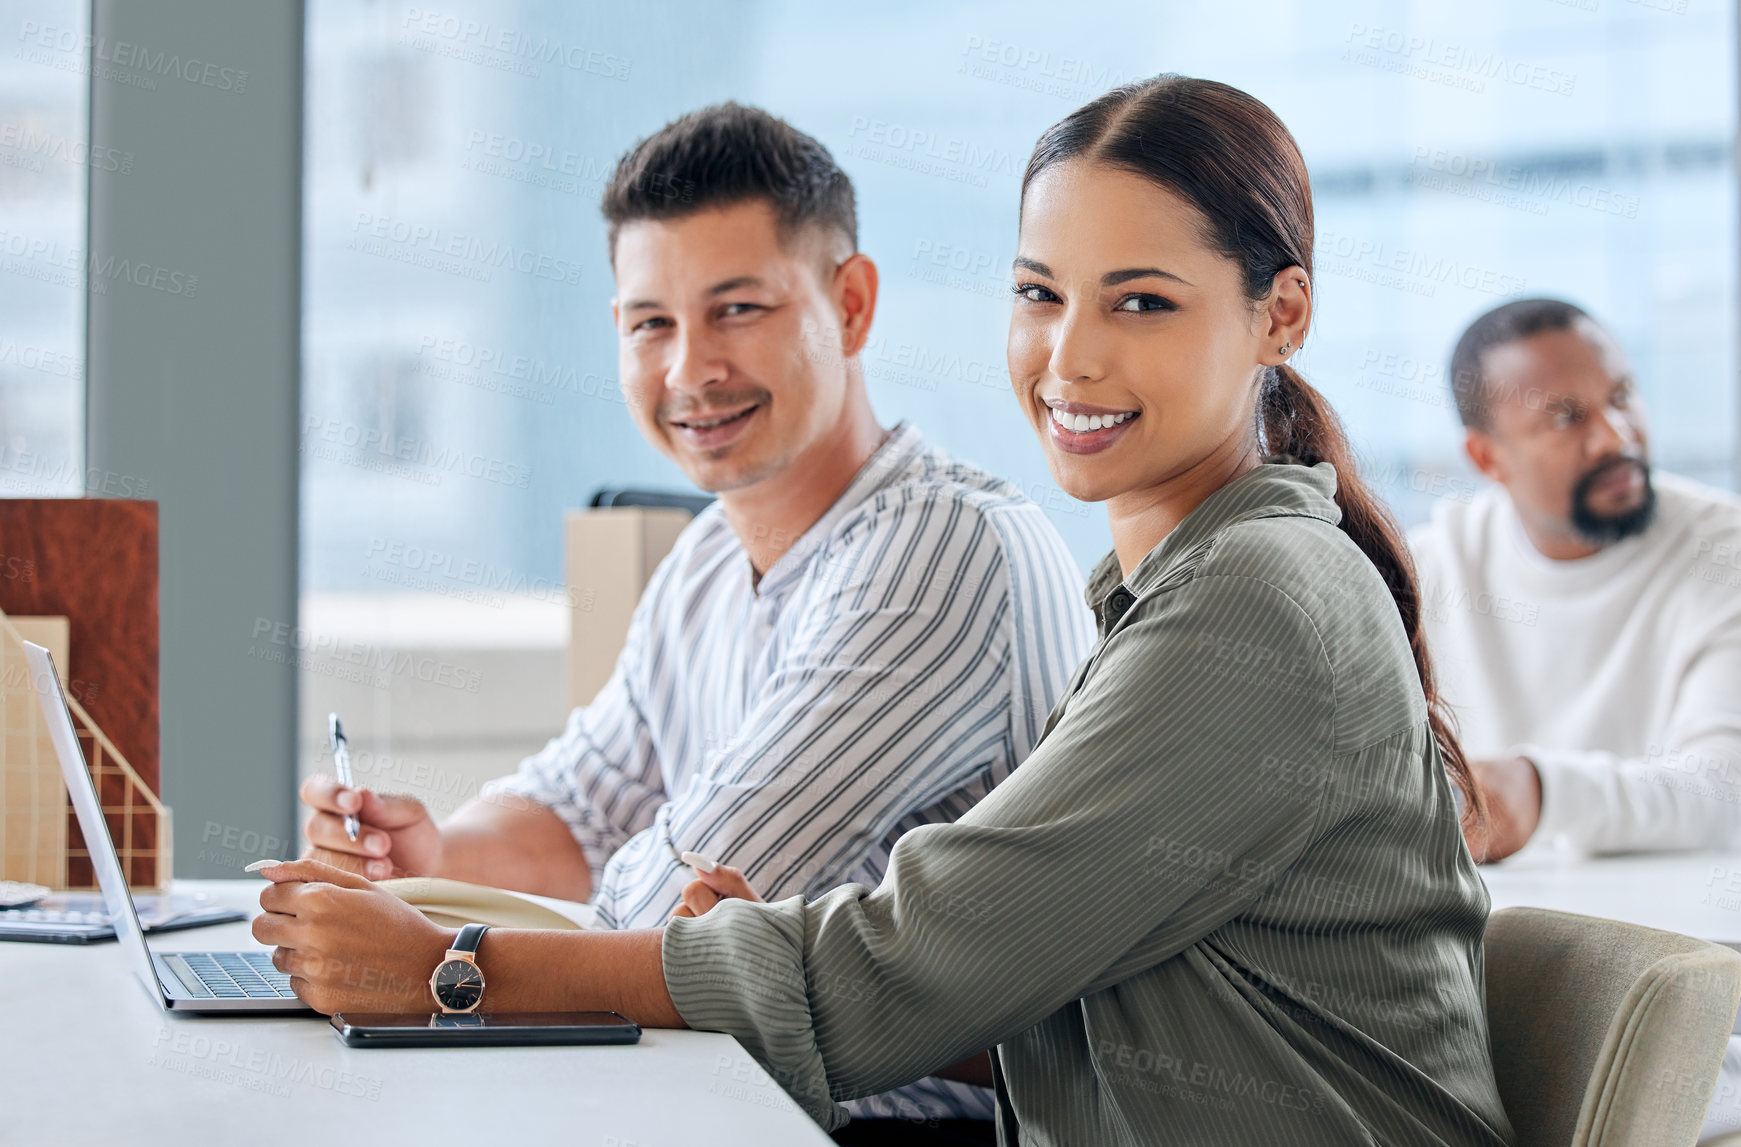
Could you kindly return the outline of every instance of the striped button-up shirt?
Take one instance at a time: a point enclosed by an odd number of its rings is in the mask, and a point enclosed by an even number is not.
[[[1010,774],[1037,741],[1046,716],[1093,639],[1091,615],[1081,606],[1081,571],[1043,512],[1011,484],[946,458],[906,424],[898,425],[834,505],[754,583],[748,556],[717,503],[690,523],[643,593],[614,674],[591,704],[573,711],[562,734],[484,792],[510,791],[550,807],[570,826],[591,868],[599,919],[616,928],[662,924],[692,876],[677,854],[690,849],[742,869],[757,888],[772,896],[817,895],[846,881],[879,881],[896,840],[912,828],[957,819]],[[991,1115],[988,1091],[942,1081],[927,1082],[855,1108],[856,1113],[925,1118]]]
[[[1262,465],[1213,493],[1125,578],[1110,557],[1089,583],[1102,637],[1049,720],[1043,739],[1013,776],[954,823],[917,828],[896,844],[880,886],[846,885],[813,900],[725,901],[701,918],[671,920],[662,942],[666,985],[690,1026],[732,1033],[825,1127],[845,1120],[837,1101],[890,1088],[993,1045],[1004,1144],[1505,1144],[1511,1135],[1492,1073],[1483,996],[1482,939],[1489,900],[1466,849],[1403,626],[1382,577],[1337,524],[1333,466]]]

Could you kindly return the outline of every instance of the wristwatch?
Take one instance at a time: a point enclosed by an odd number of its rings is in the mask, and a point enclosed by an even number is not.
[[[436,1001],[444,1014],[460,1014],[473,1012],[480,1004],[485,986],[484,978],[474,956],[488,925],[471,923],[461,928],[452,946],[430,977],[429,984]]]

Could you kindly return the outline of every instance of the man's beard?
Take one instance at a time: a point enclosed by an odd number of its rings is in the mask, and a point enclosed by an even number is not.
[[[1581,477],[1572,491],[1572,525],[1579,535],[1590,542],[1604,545],[1642,533],[1653,521],[1656,508],[1656,494],[1650,480],[1650,468],[1643,459],[1621,456],[1600,462]],[[1644,496],[1636,507],[1618,514],[1600,514],[1590,506],[1588,499],[1592,487],[1617,467],[1627,465],[1639,467],[1644,485]]]

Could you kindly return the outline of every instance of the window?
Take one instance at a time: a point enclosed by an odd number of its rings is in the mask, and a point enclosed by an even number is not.
[[[630,144],[682,112],[727,97],[767,106],[826,143],[858,185],[863,245],[883,269],[883,299],[865,366],[884,423],[909,417],[946,449],[1019,481],[1052,515],[1085,566],[1108,545],[1104,515],[1057,492],[1008,392],[1003,346],[1020,171],[1039,131],[1114,83],[1171,70],[1224,79],[1269,101],[1299,138],[1316,182],[1318,319],[1298,363],[1343,413],[1373,480],[1407,523],[1423,519],[1437,499],[1473,496],[1443,367],[1458,331],[1479,312],[1519,294],[1564,294],[1609,322],[1633,357],[1652,419],[1656,461],[1711,483],[1730,485],[1735,444],[1734,6],[1702,0],[1546,0],[1435,9],[1386,0],[1123,8],[901,3],[861,11],[772,1],[730,7],[445,3],[439,8],[317,0],[309,6],[304,589],[370,591],[396,588],[367,573],[370,547],[409,542],[533,580],[559,578],[559,514],[605,484],[687,488],[682,476],[640,441],[616,390],[610,278],[596,202],[611,165]]]
[[[77,0],[25,0],[8,6],[3,35],[8,47],[0,58],[0,474],[0,497],[40,497],[84,494],[84,355],[83,342],[87,173],[92,165],[123,175],[130,172],[134,157],[105,151],[93,155],[87,136],[89,6]]]

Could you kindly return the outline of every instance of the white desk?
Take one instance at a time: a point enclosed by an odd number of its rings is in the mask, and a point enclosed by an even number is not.
[[[1535,855],[1521,855],[1479,869],[1490,891],[1493,910],[1516,906],[1535,906],[1615,919],[1693,936],[1741,949],[1741,852],[1646,854],[1574,860],[1545,852]]]
[[[565,1147],[645,1147],[826,1145],[831,1142],[731,1037],[713,1033],[649,1030],[635,1046],[441,1049],[352,1049],[341,1044],[324,1017],[199,1017],[167,1013],[152,1001],[116,942],[91,946],[0,943],[0,1002],[6,1030],[0,1038],[0,1143],[79,1145],[297,1144],[561,1144]],[[244,922],[166,934],[150,941],[156,950],[259,949]],[[257,910],[257,880],[178,881],[177,890],[203,891],[216,902]]]

